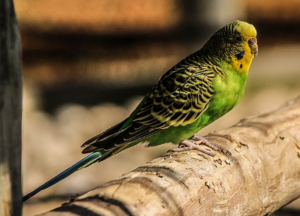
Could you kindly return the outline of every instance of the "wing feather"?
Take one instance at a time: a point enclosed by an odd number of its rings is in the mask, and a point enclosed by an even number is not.
[[[207,108],[210,100],[214,93],[212,86],[212,82],[216,74],[215,72],[208,67],[202,66],[203,67],[195,66],[190,66],[176,70],[175,72],[163,77],[153,90],[146,103],[148,106],[140,111],[132,121],[138,123],[149,126],[149,128],[164,129],[174,126],[185,125],[193,123]],[[148,105],[152,103],[152,107]]]
[[[152,90],[148,96],[139,107],[135,115],[132,119],[128,118],[123,123],[129,120],[132,121],[127,128],[123,128],[121,123],[109,130],[87,141],[83,146],[87,146],[83,153],[95,151],[98,149],[112,149],[118,147],[127,145],[131,143],[140,141],[163,130],[171,127],[182,126],[195,122],[208,107],[211,99],[214,93],[212,82],[216,75],[216,72],[209,66],[198,65],[188,66],[188,63],[186,66],[178,67],[174,67],[162,77],[158,83]],[[119,128],[123,130],[115,131]],[[109,138],[104,137],[108,134]]]

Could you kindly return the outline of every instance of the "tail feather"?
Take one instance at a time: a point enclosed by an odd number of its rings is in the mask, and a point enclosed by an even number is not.
[[[42,190],[43,190],[57,183],[67,177],[73,173],[94,163],[100,159],[103,160],[106,158],[107,154],[104,154],[100,152],[94,152],[81,160],[67,169],[48,181],[28,194],[22,198],[22,202],[26,201],[28,199],[36,194]]]

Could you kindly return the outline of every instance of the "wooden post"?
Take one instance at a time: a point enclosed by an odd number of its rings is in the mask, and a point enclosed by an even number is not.
[[[219,153],[214,157],[204,155],[194,150],[178,153],[169,153],[150,162],[116,179],[71,200],[62,206],[40,216],[86,215],[133,216],[178,216],[189,215],[222,216],[226,215],[237,216],[268,215],[300,196],[300,96],[277,110],[269,113],[265,113],[242,120],[237,124],[225,130],[211,134],[205,137],[213,143],[230,152],[230,154]]]
[[[21,183],[21,129],[22,107],[22,73],[21,50],[21,45],[17,21],[12,0],[1,0],[0,3],[0,216],[20,216],[22,212],[22,207],[21,200],[22,196]]]

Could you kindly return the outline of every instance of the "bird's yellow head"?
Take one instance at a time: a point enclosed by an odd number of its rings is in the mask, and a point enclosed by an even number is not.
[[[257,34],[255,27],[247,22],[236,20],[236,21],[229,23],[219,30],[213,35],[205,46],[208,51],[208,48],[215,58],[223,59],[233,68],[238,72],[247,73],[249,69],[252,59],[256,57],[258,53],[258,47],[256,38]]]
[[[253,54],[252,58],[253,57],[257,57],[256,56],[258,53],[258,49],[257,40],[256,38],[257,34],[256,30],[253,25],[249,24],[249,23],[237,20],[232,23],[231,23],[227,25],[234,24],[233,30],[242,38],[242,44],[244,47],[245,48],[250,48],[251,54]]]

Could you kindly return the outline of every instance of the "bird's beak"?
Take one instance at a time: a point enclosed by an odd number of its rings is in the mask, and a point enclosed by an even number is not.
[[[251,53],[254,54],[254,58],[256,57],[258,53],[258,49],[257,38],[253,37],[252,37],[248,40],[248,44],[251,50]]]

